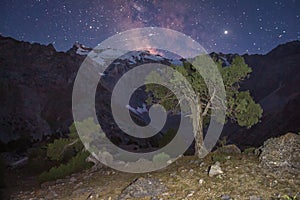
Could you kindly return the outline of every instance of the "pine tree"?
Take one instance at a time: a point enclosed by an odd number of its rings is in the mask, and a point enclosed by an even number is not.
[[[191,96],[194,94],[183,94],[193,102],[194,107],[192,108],[198,116],[193,116],[197,123],[192,125],[199,128],[194,128],[196,156],[201,157],[203,148],[203,130],[209,119],[212,109],[218,109],[218,106],[212,107],[212,101],[215,101],[219,98],[219,102],[217,105],[226,107],[226,118],[236,122],[239,125],[249,128],[258,122],[262,115],[262,109],[260,105],[256,103],[251,96],[249,91],[240,91],[240,82],[249,77],[249,75],[252,71],[250,67],[245,63],[243,58],[239,56],[235,56],[230,66],[222,67],[222,63],[215,61],[223,80],[226,93],[226,101],[224,102],[218,97],[217,87],[211,88],[213,91],[210,96],[208,88],[202,76],[195,69],[194,65],[200,66],[206,63],[207,56],[198,56],[191,62],[184,61],[183,66],[170,66],[180,73],[189,83],[197,96]],[[158,103],[164,106],[166,110],[171,110],[175,112],[179,110],[179,102],[175,95],[167,88],[157,84],[146,84],[146,91],[151,92],[151,96],[147,101],[147,103]],[[159,82],[159,80],[167,78],[170,82],[174,83],[174,88],[171,89],[178,91],[186,87],[186,83],[177,75],[169,71],[165,71],[162,73],[155,71],[149,74],[147,78],[150,82]],[[215,78],[210,74],[211,79]]]

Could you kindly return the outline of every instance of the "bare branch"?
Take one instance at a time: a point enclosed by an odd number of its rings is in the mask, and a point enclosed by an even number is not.
[[[211,103],[215,96],[216,91],[215,87],[212,95],[204,110],[202,114],[202,117],[206,116],[210,107],[211,107]]]

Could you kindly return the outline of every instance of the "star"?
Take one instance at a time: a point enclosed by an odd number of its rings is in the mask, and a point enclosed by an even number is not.
[[[138,1],[132,0],[104,1],[100,4],[95,0],[90,0],[88,4],[81,4],[79,0],[75,0],[71,3],[65,0],[62,0],[59,5],[56,1],[42,0],[32,0],[19,4],[15,1],[0,4],[8,13],[17,11],[18,15],[12,15],[4,14],[0,15],[0,21],[5,23],[0,28],[0,34],[31,42],[38,41],[45,44],[53,41],[55,48],[60,51],[66,51],[72,47],[75,39],[87,46],[94,47],[102,41],[111,36],[117,33],[135,28],[150,27],[155,27],[170,28],[183,33],[193,38],[210,52],[237,53],[244,53],[246,49],[250,53],[266,53],[270,50],[277,44],[286,42],[292,40],[298,40],[300,36],[299,29],[297,25],[300,19],[299,11],[294,8],[299,7],[300,3],[296,0],[290,1],[283,1],[277,0],[272,3],[266,1],[253,0],[253,6],[249,6],[247,1],[234,1],[226,0],[219,2],[215,0],[209,1],[197,1],[191,0],[179,1],[175,3],[168,3],[168,1]],[[259,50],[256,48],[262,43],[266,44]]]

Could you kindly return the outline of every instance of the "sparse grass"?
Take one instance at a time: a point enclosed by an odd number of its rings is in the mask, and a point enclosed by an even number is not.
[[[298,189],[297,180],[291,181],[282,177],[282,179],[275,178],[262,171],[258,164],[258,157],[245,154],[233,155],[220,165],[225,174],[214,177],[209,177],[207,171],[209,166],[213,164],[212,158],[215,153],[210,153],[208,156],[201,160],[193,156],[185,156],[180,158],[166,168],[155,172],[140,174],[133,174],[115,171],[108,168],[95,172],[81,172],[72,176],[76,177],[77,181],[73,183],[69,183],[69,178],[65,179],[63,183],[59,184],[57,183],[50,186],[52,191],[56,191],[59,196],[55,199],[87,199],[89,193],[77,193],[82,189],[89,188],[93,188],[93,194],[98,194],[100,199],[117,199],[122,190],[128,186],[132,181],[139,177],[151,178],[161,181],[168,189],[167,194],[157,197],[164,199],[192,199],[199,200],[220,199],[221,194],[229,194],[233,199],[244,200],[249,200],[249,197],[253,195],[260,197],[263,199],[278,198],[273,196],[275,193],[282,194],[296,194]],[[37,190],[34,197],[45,197],[49,192],[48,186],[43,189]],[[203,183],[199,184],[199,179],[203,179]],[[277,181],[277,185],[272,185],[273,181]],[[193,191],[193,196],[186,197]],[[76,187],[81,181],[82,185]],[[152,199],[150,197],[141,199]],[[28,199],[33,196],[27,196]]]
[[[217,162],[224,163],[228,158],[229,154],[218,152],[214,153],[212,156],[212,160],[214,163]]]
[[[282,198],[286,200],[297,200],[297,195],[293,196],[285,195],[284,194]]]

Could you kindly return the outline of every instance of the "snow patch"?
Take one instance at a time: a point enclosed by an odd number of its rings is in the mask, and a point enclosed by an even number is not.
[[[75,45],[77,48],[76,53],[80,55],[88,55],[89,53],[92,49],[85,46],[81,44],[77,43]]]
[[[226,66],[230,66],[230,64],[227,59],[227,58],[220,56],[220,60],[221,59],[224,61],[225,65]]]
[[[146,107],[146,105],[147,104],[143,103],[142,107],[137,107],[136,109],[129,105],[125,105],[127,106],[125,107],[134,113],[138,115],[142,115],[144,113],[148,113],[148,111]]]

